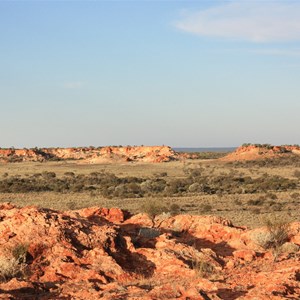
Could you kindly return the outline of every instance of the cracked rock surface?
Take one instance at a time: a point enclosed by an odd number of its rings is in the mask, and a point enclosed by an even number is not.
[[[157,216],[154,221],[144,214],[133,215],[116,208],[109,209],[97,207],[87,208],[81,210],[62,212],[34,207],[19,208],[9,203],[2,203],[0,207],[0,264],[1,268],[0,299],[206,299],[300,299],[300,251],[300,223],[291,223],[289,239],[283,246],[284,251],[274,257],[274,251],[263,249],[257,242],[257,237],[266,234],[266,228],[250,230],[244,227],[236,227],[228,220],[220,217],[180,215],[172,217],[167,215]],[[5,268],[19,268],[16,272],[8,272],[4,275]],[[17,264],[8,265],[13,259]]]

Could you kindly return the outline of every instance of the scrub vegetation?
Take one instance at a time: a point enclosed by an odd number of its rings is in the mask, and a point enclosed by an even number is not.
[[[182,213],[219,215],[230,218],[237,224],[245,224],[255,227],[263,224],[262,217],[266,217],[270,214],[280,214],[291,220],[297,219],[299,214],[296,209],[300,203],[299,174],[298,161],[290,162],[283,166],[275,160],[271,162],[267,161],[264,164],[260,161],[233,163],[223,162],[213,159],[195,159],[156,164],[138,163],[89,165],[72,162],[63,163],[59,162],[4,164],[0,165],[0,201],[10,201],[22,206],[31,204],[56,209],[77,209],[87,206],[99,205],[109,207],[116,206],[130,211],[134,213],[149,210],[147,203],[159,203],[164,210],[173,214]]]

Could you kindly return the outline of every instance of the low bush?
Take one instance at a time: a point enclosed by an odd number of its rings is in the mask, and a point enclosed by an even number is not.
[[[21,264],[20,264],[18,260],[14,258],[9,258],[1,257],[0,260],[0,280],[3,281],[7,281],[13,278],[21,276],[23,272],[24,266]]]
[[[213,208],[212,205],[208,204],[201,204],[200,206],[200,210],[202,213],[206,213],[211,212],[212,208]]]
[[[147,202],[142,206],[142,211],[146,213],[152,219],[153,219],[158,215],[163,213],[164,212],[168,212],[168,208],[160,203],[156,200],[151,201]]]
[[[260,197],[260,198],[254,200],[252,199],[248,200],[247,203],[249,205],[260,206],[264,204],[265,200],[265,199],[264,197]]]
[[[179,205],[175,203],[171,204],[169,211],[171,214],[171,215],[175,216],[173,215],[177,215],[179,214],[181,209]]]
[[[166,196],[183,196],[199,194],[215,194],[220,195],[250,193],[269,193],[267,197],[275,199],[276,195],[271,192],[292,190],[297,187],[298,180],[286,178],[279,176],[264,175],[259,177],[253,178],[249,176],[229,174],[223,173],[223,175],[206,175],[204,171],[198,168],[193,170],[187,170],[187,176],[182,178],[168,178],[152,177],[148,178],[136,177],[119,177],[114,174],[106,172],[93,172],[87,175],[70,172],[66,172],[63,177],[59,177],[53,172],[46,172],[29,175],[23,177],[19,175],[4,177],[0,178],[0,192],[7,193],[51,192],[68,193],[92,192],[107,198],[141,198],[147,196],[153,196],[157,197]]]
[[[291,194],[290,193],[290,197],[293,199],[299,199],[300,197],[300,193],[296,192]]]
[[[21,244],[17,244],[11,251],[14,258],[15,259],[20,263],[26,263],[28,253],[28,249],[29,245],[28,244],[20,243]]]
[[[273,193],[267,193],[266,196],[266,198],[268,198],[272,200],[274,200],[278,199],[277,195]]]
[[[28,254],[28,244],[25,244],[21,243],[10,249],[8,249],[8,255],[0,258],[0,281],[7,281],[13,278],[21,278],[25,276],[26,272],[27,266],[26,262]]]
[[[276,167],[285,167],[287,166],[300,167],[300,156],[295,154],[288,154],[286,157],[270,158],[256,160],[242,161],[238,161],[228,162],[227,165],[241,168],[264,167],[271,167],[269,168]]]
[[[299,178],[300,178],[300,170],[295,170],[294,173],[294,177]]]
[[[209,262],[203,260],[197,259],[196,259],[191,262],[192,268],[195,272],[197,276],[202,277],[208,277],[211,275],[216,271],[214,266]]]
[[[290,236],[290,234],[289,223],[286,222],[275,217],[266,220],[266,225],[267,231],[266,233],[262,233],[256,236],[256,242],[262,247],[267,250],[272,250],[274,256],[274,260],[276,260],[279,253],[280,255],[281,251],[281,247],[289,240]]]

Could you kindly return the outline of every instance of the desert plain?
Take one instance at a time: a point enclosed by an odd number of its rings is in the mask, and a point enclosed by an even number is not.
[[[166,146],[148,147],[119,147],[52,149],[0,149],[0,266],[0,299],[299,299],[300,295],[300,211],[300,146],[278,146],[245,144],[232,153],[179,153]]]

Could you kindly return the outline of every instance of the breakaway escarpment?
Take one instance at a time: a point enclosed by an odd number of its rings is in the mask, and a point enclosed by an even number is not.
[[[300,155],[300,146],[296,145],[289,145],[275,146],[267,144],[245,144],[235,150],[234,152],[230,153],[224,157],[220,158],[221,161],[245,161],[267,159],[280,158],[284,158],[291,157],[296,155]]]
[[[24,162],[28,161],[39,162],[61,160],[71,160],[86,163],[128,162],[132,161],[139,162],[149,162],[153,163],[166,162],[178,159],[180,155],[167,146],[132,146],[121,147],[113,146],[111,147],[101,147],[97,148],[93,147],[63,148],[43,148],[21,149],[16,149],[12,148],[8,149],[0,149],[0,162]]]

